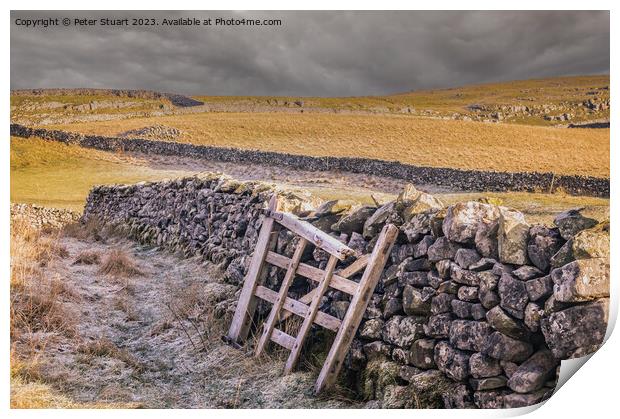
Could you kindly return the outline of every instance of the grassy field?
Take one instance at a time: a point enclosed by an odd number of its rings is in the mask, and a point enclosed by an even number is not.
[[[596,92],[596,97],[609,100],[609,75],[604,75],[590,76],[562,77],[492,83],[442,89],[412,91],[405,93],[381,96],[324,98],[320,97],[266,97],[196,96],[195,98],[208,104],[237,105],[270,105],[287,102],[292,104],[302,99],[304,108],[317,108],[341,111],[375,111],[400,112],[404,109],[411,108],[420,111],[431,111],[440,115],[450,115],[454,113],[474,115],[467,107],[473,104],[481,104],[491,106],[500,106],[525,105],[529,106],[575,104],[594,98],[592,92]],[[538,116],[525,116],[512,120],[511,122],[535,125],[553,125],[558,122],[547,121]],[[587,119],[585,110],[575,111],[575,120]],[[599,118],[609,118],[609,110],[600,113]]]
[[[425,166],[504,171],[532,171],[609,177],[610,129],[567,129],[506,124],[492,124],[476,122],[431,119],[390,115],[301,114],[273,113],[198,113],[193,114],[57,125],[53,128],[90,134],[116,135],[121,132],[158,124],[180,129],[182,133],[176,141],[219,146],[223,146],[322,156],[350,156],[393,160]]]
[[[81,212],[89,190],[96,184],[131,183],[147,180],[157,180],[178,177],[188,173],[172,170],[157,170],[147,167],[139,161],[108,153],[40,140],[30,139],[11,138],[11,174],[10,185],[12,202],[34,203],[46,206],[70,209]]]
[[[148,180],[158,180],[191,175],[197,171],[172,169],[159,165],[149,165],[147,161],[116,154],[82,148],[43,140],[11,138],[11,202],[33,203],[46,206],[71,209],[81,213],[87,193],[95,184],[132,183]],[[564,194],[498,193],[451,193],[435,194],[447,204],[490,197],[500,201],[505,205],[523,211],[531,222],[550,223],[555,214],[568,208],[586,207],[588,214],[600,219],[608,217],[609,207],[609,199],[569,196]],[[386,202],[396,196],[378,191],[326,184],[321,186],[301,188],[277,181],[274,183],[285,189],[302,189],[324,200],[337,199],[351,199],[368,204],[372,203],[371,194]]]

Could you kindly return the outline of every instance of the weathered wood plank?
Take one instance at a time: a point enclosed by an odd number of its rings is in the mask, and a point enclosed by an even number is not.
[[[370,257],[368,265],[360,281],[359,288],[352,298],[348,309],[315,385],[315,394],[319,393],[323,390],[332,386],[336,380],[347,352],[376,286],[398,233],[398,228],[391,224],[387,224],[382,230]]]
[[[256,300],[254,295],[257,285],[264,280],[265,271],[263,267],[267,253],[275,248],[277,236],[272,234],[274,229],[274,219],[266,216],[263,221],[248,271],[244,280],[244,284],[237,305],[227,336],[227,339],[238,344],[245,340],[248,334],[256,307]],[[273,195],[268,205],[269,210],[275,210],[277,207],[277,196]]]
[[[370,254],[361,255],[357,260],[347,267],[341,270],[337,274],[344,278],[349,278],[365,268],[367,265],[370,258]]]
[[[300,317],[305,318],[309,310],[309,306],[297,300],[287,297],[282,308]],[[340,326],[341,322],[339,319],[326,313],[319,311],[316,316],[314,322],[319,325],[325,328],[336,332]],[[255,293],[256,296],[262,299],[272,303],[276,300],[278,294],[274,291],[264,286],[258,286]]]
[[[296,365],[302,350],[304,342],[317,314],[321,300],[325,292],[329,287],[332,276],[338,260],[337,256],[332,255],[328,261],[323,278],[318,284],[317,289],[309,306],[309,309],[300,328],[293,347],[285,365],[284,374],[290,373]]]
[[[298,218],[291,214],[273,211],[268,214],[280,224],[291,231],[300,236],[339,259],[344,260],[347,256],[351,256],[355,255],[355,251],[347,246],[343,243],[309,223]]]
[[[339,290],[353,296],[359,285],[355,282],[347,279],[339,275],[333,275],[330,285],[333,288]],[[306,264],[300,263],[296,274],[312,280],[319,283],[322,280],[324,272],[322,270]],[[271,251],[266,256],[266,262],[284,269],[286,269],[290,262],[290,258]]]
[[[263,332],[260,338],[255,351],[255,355],[258,356],[262,353],[270,339],[273,330],[280,317],[280,313],[287,296],[289,288],[292,283],[303,254],[307,244],[307,240],[301,237],[288,267],[277,297],[273,304],[272,309],[263,327]]]
[[[270,337],[271,341],[272,341],[290,350],[292,350],[295,342],[295,338],[278,329],[274,328]]]
[[[365,254],[349,266],[339,271],[338,275],[346,279],[354,275],[367,266],[371,254]],[[317,288],[314,288],[306,294],[301,297],[298,301],[308,305],[311,301]],[[290,317],[293,313],[286,311],[281,314],[279,322],[283,321]],[[329,285],[333,287],[335,279],[337,277],[336,273],[332,278],[332,283]]]

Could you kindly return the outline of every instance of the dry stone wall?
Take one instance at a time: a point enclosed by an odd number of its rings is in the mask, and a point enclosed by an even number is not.
[[[243,183],[224,176],[208,175],[169,181],[122,186],[98,186],[90,192],[83,216],[86,221],[94,216],[110,224],[122,223],[133,238],[220,264],[227,282],[241,286],[262,222],[262,210],[273,193],[280,193],[281,209],[299,215],[363,253],[370,251],[384,223],[394,223],[401,231],[346,360],[348,383],[369,401],[369,407],[509,408],[535,404],[550,396],[555,386],[560,360],[586,355],[601,346],[607,326],[609,287],[609,223],[591,219],[574,210],[558,215],[552,227],[528,224],[520,212],[480,202],[459,203],[445,208],[439,200],[408,185],[397,199],[378,208],[345,201],[329,201],[318,206],[304,197],[275,191],[271,186],[257,182]],[[322,300],[321,309],[341,319],[350,303],[347,295],[331,289]],[[297,241],[290,232],[281,230],[276,251],[291,256]],[[311,248],[304,256],[303,262],[323,269],[329,255]],[[284,272],[272,267],[265,282],[276,290]],[[299,278],[289,291],[297,298],[309,291],[309,284]],[[236,298],[219,302],[216,312],[222,315],[233,311]],[[266,316],[269,305],[260,305],[257,316]]]
[[[539,191],[552,192],[559,189],[571,194],[609,197],[609,179],[584,176],[556,175],[552,173],[520,172],[513,173],[454,169],[450,168],[422,167],[398,162],[363,158],[331,157],[317,157],[271,152],[196,145],[165,141],[84,135],[53,130],[35,129],[12,123],[10,129],[11,135],[25,138],[34,137],[74,144],[106,151],[120,150],[150,154],[169,155],[236,163],[249,163],[288,167],[314,171],[340,170],[346,172],[385,176],[408,181],[418,184],[429,184],[467,191]]]

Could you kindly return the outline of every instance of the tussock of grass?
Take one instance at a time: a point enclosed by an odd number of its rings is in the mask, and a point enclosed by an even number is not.
[[[113,249],[105,258],[101,264],[99,271],[100,274],[108,275],[116,277],[134,277],[143,275],[143,272],[138,267],[127,252],[121,249]]]
[[[107,338],[103,337],[81,344],[77,347],[77,351],[82,354],[91,357],[106,357],[115,358],[122,361],[128,365],[136,369],[141,369],[140,363],[126,350],[120,348]]]
[[[67,257],[67,249],[57,243],[57,236],[50,237],[42,235],[40,231],[29,226],[25,220],[16,220],[12,223],[11,234],[11,305],[10,309],[11,337],[15,338],[24,332],[30,333],[42,331],[52,331],[72,336],[75,332],[75,324],[72,316],[68,314],[61,300],[61,296],[72,297],[76,295],[66,284],[57,278],[50,278],[43,275],[39,268],[48,264],[54,256]]]
[[[100,263],[100,256],[98,252],[90,251],[82,251],[78,256],[73,263],[73,265],[91,265]]]

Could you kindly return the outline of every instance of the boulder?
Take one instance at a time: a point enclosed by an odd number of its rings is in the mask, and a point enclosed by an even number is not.
[[[506,335],[515,339],[526,341],[529,339],[530,335],[529,331],[527,330],[522,322],[511,317],[499,306],[496,306],[486,313],[486,320],[492,328]]]
[[[574,236],[572,246],[572,254],[575,259],[604,258],[609,258],[610,254],[609,222],[605,222],[599,224],[593,228],[581,231]]]
[[[516,277],[522,281],[526,281],[535,278],[543,276],[544,274],[542,271],[535,267],[527,265],[525,265],[513,271],[512,270],[512,275]]]
[[[501,360],[516,362],[521,362],[527,359],[533,352],[533,348],[531,343],[518,340],[512,338],[499,332],[493,332],[487,339],[480,352],[491,357]]]
[[[341,200],[333,200],[327,201],[320,205],[315,212],[315,217],[321,217],[327,215],[341,214],[351,209],[357,203],[352,200]]]
[[[415,317],[403,317],[398,315],[393,317],[384,324],[381,333],[382,339],[386,342],[401,347],[409,347],[413,341],[422,337],[423,333],[423,320]]]
[[[472,317],[472,307],[476,304],[463,301],[456,299],[452,299],[451,304],[452,311],[458,318],[464,319]]]
[[[503,274],[498,283],[498,292],[500,299],[500,303],[501,307],[516,318],[523,319],[523,311],[529,300],[526,288],[525,283],[515,278],[509,274]]]
[[[500,409],[504,408],[504,397],[507,392],[504,390],[492,390],[488,391],[475,391],[473,397],[475,406],[482,409]]]
[[[499,208],[495,206],[478,202],[470,201],[471,202],[458,203],[448,207],[442,226],[443,233],[449,240],[460,243],[473,244],[476,233],[480,227],[480,224],[489,224],[499,218]]]
[[[583,216],[581,212],[583,208],[571,209],[563,212],[557,215],[554,220],[554,224],[557,226],[562,237],[566,240],[570,240],[578,233],[583,230],[593,227],[598,223],[597,220]]]
[[[544,311],[538,304],[534,303],[528,303],[524,311],[524,322],[528,329],[533,332],[538,332],[540,325],[540,320]]]
[[[469,372],[469,359],[470,355],[466,352],[455,349],[446,342],[442,341],[437,344],[434,349],[434,357],[437,368],[450,378],[456,381],[461,381],[467,379]]]
[[[542,389],[536,392],[527,394],[514,393],[510,394],[506,394],[504,397],[504,408],[515,408],[531,406],[538,403],[542,402],[546,396],[550,396],[550,391]]]
[[[517,211],[502,208],[499,219],[498,236],[498,252],[500,262],[514,264],[523,265],[528,263],[527,247],[529,236],[529,225],[525,220],[523,214]]]
[[[479,261],[481,257],[476,250],[472,249],[464,248],[459,248],[456,253],[454,260],[461,268],[465,269],[469,269],[471,265]]]
[[[457,295],[460,300],[470,302],[474,302],[478,301],[478,287],[465,286],[461,286],[458,290],[458,291]]]
[[[581,302],[609,296],[610,283],[609,268],[609,259],[599,258],[595,259],[583,259],[574,261],[552,271],[551,276],[554,283],[554,295],[557,300],[563,302]]]
[[[360,337],[370,340],[376,340],[381,339],[381,332],[384,325],[384,321],[380,319],[372,319],[365,322],[361,328],[360,333]]]
[[[604,298],[581,305],[575,306],[550,314],[549,317],[541,319],[541,329],[547,344],[556,358],[561,359],[567,359],[586,355],[597,350],[603,342],[607,327],[609,308],[609,299]]]
[[[435,338],[448,338],[449,334],[452,317],[451,313],[446,313],[442,314],[436,315],[428,317],[428,322],[424,326],[424,332],[427,336]]]
[[[366,220],[363,227],[363,235],[367,240],[377,235],[381,230],[387,221],[392,215],[395,211],[395,202],[393,201],[386,204],[379,208],[368,218]]]
[[[463,350],[476,351],[480,351],[484,345],[488,336],[492,333],[491,327],[485,322],[462,320],[456,320],[451,323],[449,331],[449,339],[452,346]]]
[[[403,219],[406,222],[415,216],[421,213],[425,213],[431,210],[440,210],[445,206],[440,200],[429,194],[418,190],[411,184],[407,184],[399,196],[397,200],[398,209],[402,212]]]
[[[403,306],[402,304],[403,300],[397,297],[387,298],[383,310],[383,317],[387,320],[393,316],[403,312]]]
[[[478,286],[480,281],[480,276],[475,272],[463,269],[457,265],[453,265],[451,269],[451,279],[456,282],[462,284],[470,286]]]
[[[459,245],[450,241],[445,237],[439,237],[428,249],[427,254],[429,261],[434,262],[439,261],[443,259],[453,259],[455,256],[457,251],[460,247]]]
[[[545,273],[549,270],[551,257],[559,251],[564,242],[557,229],[551,229],[537,224],[530,229],[530,237],[527,248],[529,260],[538,268]]]
[[[469,362],[470,374],[475,378],[481,378],[497,376],[502,374],[502,369],[498,360],[490,357],[478,352],[471,355]]]
[[[518,393],[530,393],[542,388],[547,380],[553,376],[559,361],[557,361],[549,350],[544,349],[535,353],[517,368],[508,381],[508,386],[514,391]]]
[[[405,313],[409,315],[426,315],[430,313],[431,309],[431,302],[432,294],[424,294],[416,288],[409,285],[405,285],[403,292],[402,307]]]
[[[536,301],[545,298],[549,296],[553,293],[553,281],[550,275],[530,280],[526,282],[526,290],[531,301]]]
[[[445,313],[451,312],[452,308],[451,301],[456,297],[450,294],[444,293],[440,293],[433,297],[431,303],[431,314],[435,315]]]
[[[550,267],[555,268],[560,267],[571,262],[575,260],[572,250],[573,241],[574,240],[570,239],[551,257],[550,262]]]
[[[412,217],[400,227],[401,232],[405,234],[409,242],[413,243],[418,241],[423,237],[431,234],[433,221],[437,215],[437,211],[429,211],[418,214]]]
[[[478,272],[490,270],[495,264],[497,261],[494,259],[486,257],[480,259],[476,262],[470,265],[468,269],[472,271]]]
[[[478,252],[483,256],[487,258],[497,259],[499,257],[498,250],[498,235],[499,221],[496,220],[488,224],[482,223],[476,232],[474,240],[475,246]]]
[[[365,223],[377,210],[377,208],[368,206],[361,206],[340,218],[340,220],[332,225],[332,230],[340,233],[349,234],[354,232],[359,234],[363,232]]]
[[[417,339],[411,346],[410,355],[409,357],[411,364],[419,368],[426,369],[434,368],[435,366],[434,355],[435,339]]]

